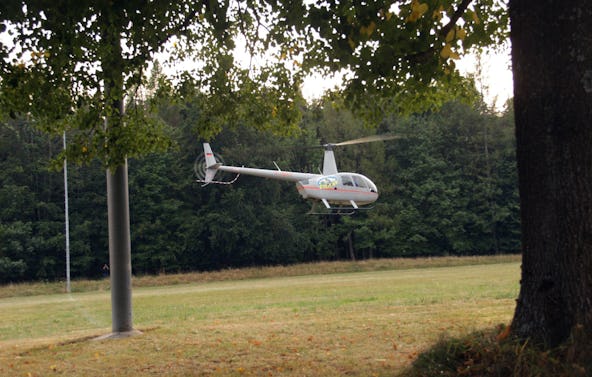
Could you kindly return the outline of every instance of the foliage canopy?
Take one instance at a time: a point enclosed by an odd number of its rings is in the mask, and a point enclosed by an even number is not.
[[[168,147],[168,139],[164,133],[162,121],[145,108],[135,106],[133,100],[144,79],[144,73],[155,54],[167,50],[175,58],[198,59],[201,68],[196,75],[183,78],[209,98],[211,118],[209,123],[201,125],[203,135],[210,136],[221,129],[222,121],[230,109],[246,102],[275,100],[274,110],[264,114],[263,124],[269,124],[279,114],[284,122],[293,125],[297,120],[293,78],[289,71],[281,66],[261,67],[254,73],[235,64],[233,53],[236,35],[240,33],[252,47],[251,38],[259,38],[256,13],[265,8],[265,1],[250,10],[245,3],[202,1],[149,2],[135,1],[89,1],[76,2],[12,1],[4,2],[0,11],[0,19],[10,42],[2,45],[0,72],[2,76],[1,107],[12,115],[27,114],[47,131],[60,132],[67,128],[74,129],[76,141],[68,152],[71,160],[87,162],[98,156],[107,166],[118,166],[126,156],[136,156]]]
[[[263,128],[294,128],[300,118],[299,86],[306,72],[319,69],[322,73],[345,72],[347,101],[369,119],[380,120],[386,113],[411,111],[431,107],[466,91],[468,86],[455,69],[454,59],[466,51],[496,43],[507,36],[507,18],[503,0],[474,1],[469,0],[389,1],[356,2],[352,1],[199,1],[177,0],[172,2],[142,1],[71,1],[9,0],[0,5],[0,21],[8,41],[0,49],[0,72],[2,79],[0,106],[4,112],[27,114],[46,130],[56,132],[73,128],[74,139],[68,152],[71,161],[87,162],[96,156],[109,166],[116,166],[125,158],[168,148],[171,143],[161,121],[150,109],[134,106],[139,87],[145,83],[145,71],[157,53],[167,52],[173,60],[191,61],[195,69],[180,75],[175,82],[174,94],[181,97],[197,90],[202,95],[203,111],[208,114],[198,128],[202,137],[209,138],[230,124],[247,123]],[[247,67],[236,59],[237,44],[243,45],[251,60]],[[127,97],[128,111],[121,111]]]

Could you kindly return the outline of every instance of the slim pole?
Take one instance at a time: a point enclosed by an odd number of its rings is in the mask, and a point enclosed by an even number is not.
[[[70,247],[69,224],[69,215],[68,192],[67,163],[67,159],[68,158],[64,157],[64,189],[65,223],[65,227],[66,267],[66,292],[71,294],[70,268]],[[66,133],[64,130],[63,135],[63,143],[64,151],[66,151]]]

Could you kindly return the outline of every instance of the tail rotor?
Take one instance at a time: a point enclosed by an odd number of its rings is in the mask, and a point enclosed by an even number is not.
[[[224,165],[224,161],[220,155],[212,151],[209,143],[203,143],[204,152],[197,157],[194,163],[194,172],[197,178],[197,182],[202,183],[202,187],[206,186],[211,183],[218,184],[233,184],[239,177],[238,173],[231,181],[215,180],[214,179],[219,167]]]

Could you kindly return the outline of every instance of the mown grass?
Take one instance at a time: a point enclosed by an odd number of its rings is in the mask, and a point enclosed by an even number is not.
[[[292,276],[260,277],[241,277],[237,280],[213,279],[183,284],[134,288],[134,323],[143,335],[119,340],[91,340],[110,331],[110,300],[108,291],[92,291],[70,294],[0,298],[0,376],[128,376],[149,375],[172,376],[393,376],[403,371],[425,350],[444,337],[460,337],[510,321],[518,291],[519,262],[513,261],[498,263],[442,267],[432,267],[323,274],[296,273]]]
[[[133,276],[133,287],[144,287],[198,283],[216,281],[229,281],[284,276],[297,276],[372,271],[396,270],[417,268],[444,267],[513,262],[520,261],[521,255],[507,255],[451,257],[374,259],[351,262],[345,261],[311,263],[283,266],[274,266],[233,269],[226,269],[217,271]],[[35,282],[0,285],[0,298],[23,296],[58,294],[65,292],[65,281],[55,282]],[[108,291],[110,287],[109,279],[101,279],[99,280],[74,280],[71,285],[71,292]]]

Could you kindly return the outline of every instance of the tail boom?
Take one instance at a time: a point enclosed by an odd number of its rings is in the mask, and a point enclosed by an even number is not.
[[[293,172],[277,170],[260,169],[234,166],[227,166],[216,160],[215,154],[213,152],[209,143],[203,143],[205,159],[205,178],[198,181],[205,184],[204,186],[210,183],[225,184],[233,183],[241,174],[261,177],[271,179],[295,182],[306,181],[314,177],[318,177],[321,175],[315,174]],[[214,181],[215,176],[218,171],[237,174],[236,178],[230,182]]]

